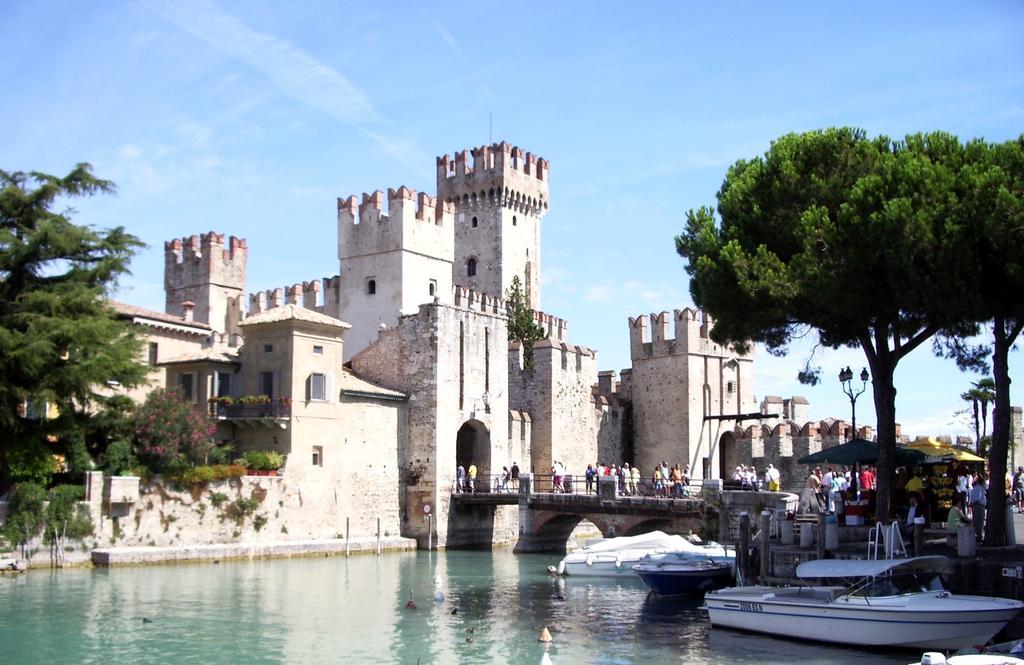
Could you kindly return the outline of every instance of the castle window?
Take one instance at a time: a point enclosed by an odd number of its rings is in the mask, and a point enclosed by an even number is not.
[[[472,277],[476,275],[477,271],[477,262],[475,258],[470,258],[467,262],[467,276]]]
[[[273,352],[273,345],[271,344],[264,344],[263,346],[263,350],[265,353],[269,353]]]
[[[323,446],[312,446],[312,466],[323,467]]]
[[[274,373],[269,371],[265,371],[259,373],[259,386],[260,394],[265,395],[273,399],[274,395]]]
[[[195,375],[191,373],[178,374],[178,379],[177,384],[180,392],[183,399],[189,402],[196,402],[195,385]]]
[[[319,373],[314,373],[310,375],[308,382],[308,400],[323,401],[327,399],[327,378],[325,374]]]
[[[729,380],[731,381],[727,381],[726,386],[726,391],[729,395],[735,392],[735,386],[734,381]]]
[[[429,296],[433,298],[436,294],[437,286],[436,280],[430,280],[428,286]]]
[[[320,345],[314,345],[313,348],[313,353],[317,355],[323,355],[324,351],[324,347]]]
[[[374,295],[376,292],[376,283],[375,279],[367,279],[366,286],[366,293],[369,295]]]
[[[478,217],[474,216],[471,221],[472,228],[477,228],[478,226]]]
[[[148,364],[151,368],[156,365],[158,360],[158,343],[154,342],[150,342],[148,346]]]
[[[231,395],[231,374],[227,372],[216,372],[214,375],[214,379],[216,383],[214,387],[214,392],[217,397],[225,397]]]
[[[512,221],[513,226],[517,226],[517,217],[515,216],[513,216]]]

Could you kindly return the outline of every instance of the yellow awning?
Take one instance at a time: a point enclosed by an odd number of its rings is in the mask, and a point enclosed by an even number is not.
[[[924,452],[929,458],[953,459],[966,462],[981,462],[985,459],[967,451],[939,441],[931,437],[922,437],[907,445],[906,447]]]

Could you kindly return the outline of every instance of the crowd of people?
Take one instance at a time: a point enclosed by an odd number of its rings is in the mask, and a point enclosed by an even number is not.
[[[677,464],[670,466],[664,461],[653,467],[649,475],[643,474],[638,466],[627,463],[617,464],[606,464],[602,462],[588,464],[583,476],[586,493],[596,493],[600,477],[612,477],[616,479],[619,493],[624,496],[647,495],[666,497],[686,497],[690,481],[689,466]],[[571,493],[575,491],[573,483],[579,480],[573,476],[563,462],[555,461],[551,469],[552,484],[551,491],[557,493]]]
[[[738,465],[732,475],[732,481],[739,482],[742,489],[755,491],[759,490],[776,491],[780,491],[781,487],[781,473],[773,464],[769,463],[765,469],[763,475],[759,475],[755,466]]]

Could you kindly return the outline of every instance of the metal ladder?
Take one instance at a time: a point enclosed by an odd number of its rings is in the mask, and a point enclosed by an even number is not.
[[[888,526],[876,522],[875,528],[869,532],[867,544],[867,558],[874,560],[879,560],[879,545],[882,544],[883,559],[905,558],[908,554],[900,531],[898,522],[894,521]]]

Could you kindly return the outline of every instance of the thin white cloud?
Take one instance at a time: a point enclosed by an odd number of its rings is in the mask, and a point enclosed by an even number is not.
[[[435,21],[431,23],[433,28],[449,48],[454,52],[458,54],[461,53],[461,49],[453,36],[438,22]]]
[[[401,141],[366,129],[361,127],[360,132],[379,145],[382,149],[420,177],[429,181],[433,177],[433,172],[424,166],[433,163],[430,157],[419,148],[413,140]]]
[[[180,0],[172,3],[144,2],[144,6],[225,54],[244,63],[271,81],[287,94],[306,105],[344,122],[360,124],[378,120],[379,116],[366,94],[336,70],[286,41],[270,34],[258,32],[206,0]]]

